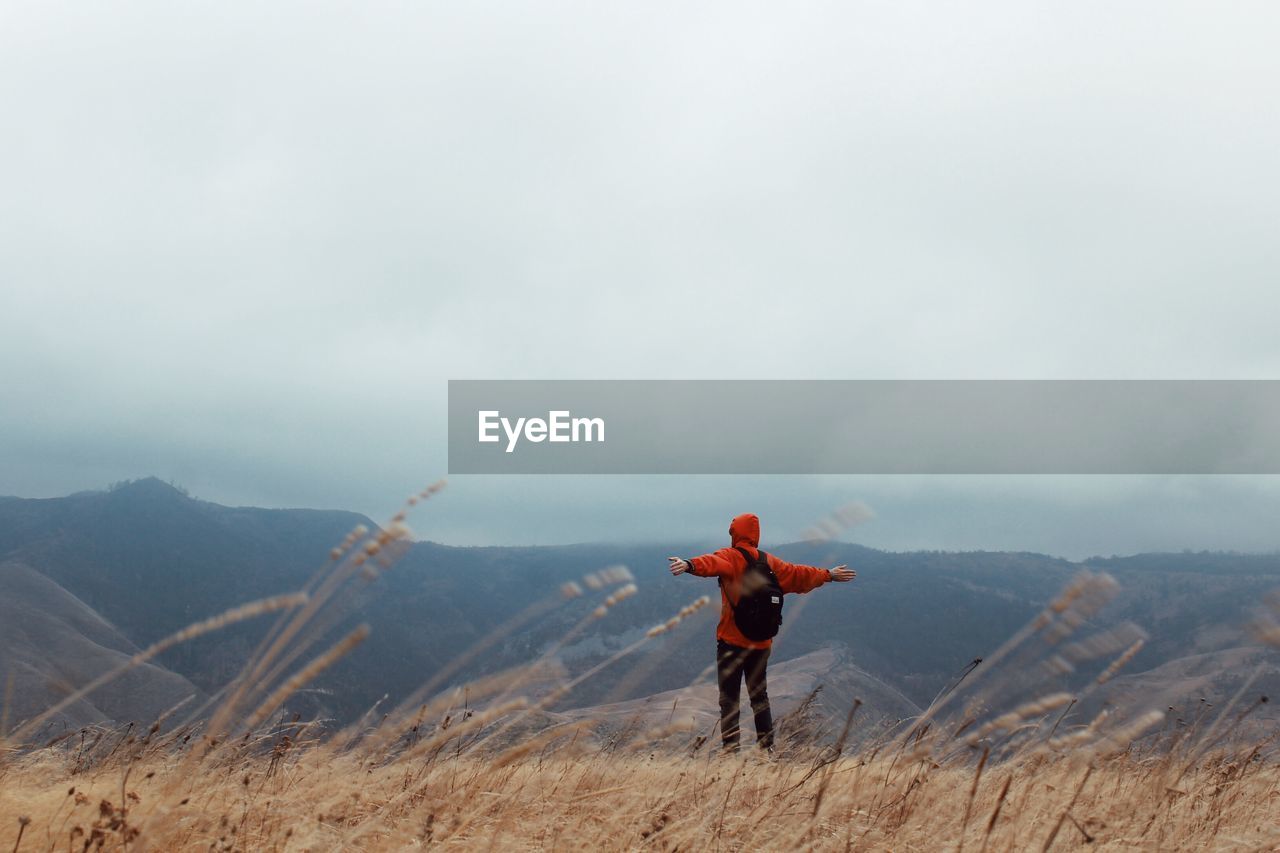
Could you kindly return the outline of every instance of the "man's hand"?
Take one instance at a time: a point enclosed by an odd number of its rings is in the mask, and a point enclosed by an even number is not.
[[[841,565],[828,570],[833,582],[848,582],[854,580],[857,574],[856,571],[848,569],[846,565]]]
[[[681,558],[675,557],[669,557],[669,569],[672,575],[675,576],[691,571],[691,566],[689,562]]]

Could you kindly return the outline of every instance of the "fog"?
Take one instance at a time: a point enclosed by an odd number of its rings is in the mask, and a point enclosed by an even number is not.
[[[211,500],[259,505],[345,507],[382,517],[407,493],[445,473],[445,381],[457,378],[1276,378],[1280,367],[1275,335],[1280,114],[1273,108],[1279,9],[1268,3],[989,3],[980,8],[919,3],[688,4],[155,4],[6,4],[0,15],[0,493],[45,497],[154,473]],[[1278,548],[1276,478],[655,478],[462,477],[418,516],[419,535],[458,544],[719,536],[730,514],[752,509],[782,538],[848,499],[867,500],[878,518],[849,535],[880,547],[1024,548],[1075,555],[1167,548]]]

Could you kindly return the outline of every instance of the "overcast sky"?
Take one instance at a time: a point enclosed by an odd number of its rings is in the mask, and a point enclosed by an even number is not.
[[[1279,7],[1272,3],[871,3],[3,3],[0,19],[0,493],[47,497],[152,473],[222,503],[355,508],[381,518],[408,492],[445,473],[445,380],[453,378],[1277,378],[1280,245]],[[461,543],[719,538],[730,514],[751,508],[765,516],[766,537],[789,538],[834,505],[860,497],[879,514],[851,538],[888,548],[1016,547],[1077,556],[1155,548],[1280,548],[1280,485],[1275,478],[461,478],[416,520],[421,536]]]

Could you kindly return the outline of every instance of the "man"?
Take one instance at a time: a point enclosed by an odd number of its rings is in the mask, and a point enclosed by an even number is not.
[[[734,517],[729,527],[731,546],[709,554],[688,559],[669,557],[671,575],[676,576],[687,572],[698,576],[718,578],[722,597],[721,615],[717,631],[717,670],[723,746],[726,752],[736,752],[739,744],[740,686],[745,676],[759,747],[771,750],[773,739],[772,717],[767,693],[766,670],[772,642],[771,638],[752,640],[736,624],[734,611],[742,593],[742,579],[749,570],[758,571],[760,531],[759,518],[752,513]],[[766,553],[765,561],[775,577],[782,593],[806,593],[828,582],[849,582],[857,576],[844,565],[829,569],[793,564]]]

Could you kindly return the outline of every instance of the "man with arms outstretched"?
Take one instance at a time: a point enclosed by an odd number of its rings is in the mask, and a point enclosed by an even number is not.
[[[685,573],[718,578],[722,597],[721,615],[717,630],[717,671],[722,740],[726,752],[736,752],[739,744],[740,688],[744,675],[754,717],[758,746],[770,750],[773,739],[772,717],[767,693],[766,668],[776,627],[760,629],[755,611],[738,610],[738,616],[752,621],[751,626],[739,626],[735,618],[735,608],[752,602],[743,600],[744,589],[753,598],[751,585],[772,584],[783,593],[806,593],[828,582],[849,582],[857,574],[843,565],[830,569],[793,564],[759,550],[760,526],[758,517],[752,513],[734,517],[729,528],[731,547],[690,559],[668,557],[672,576]],[[765,603],[772,600],[780,615],[781,597],[764,596]],[[763,638],[752,639],[747,633]]]

